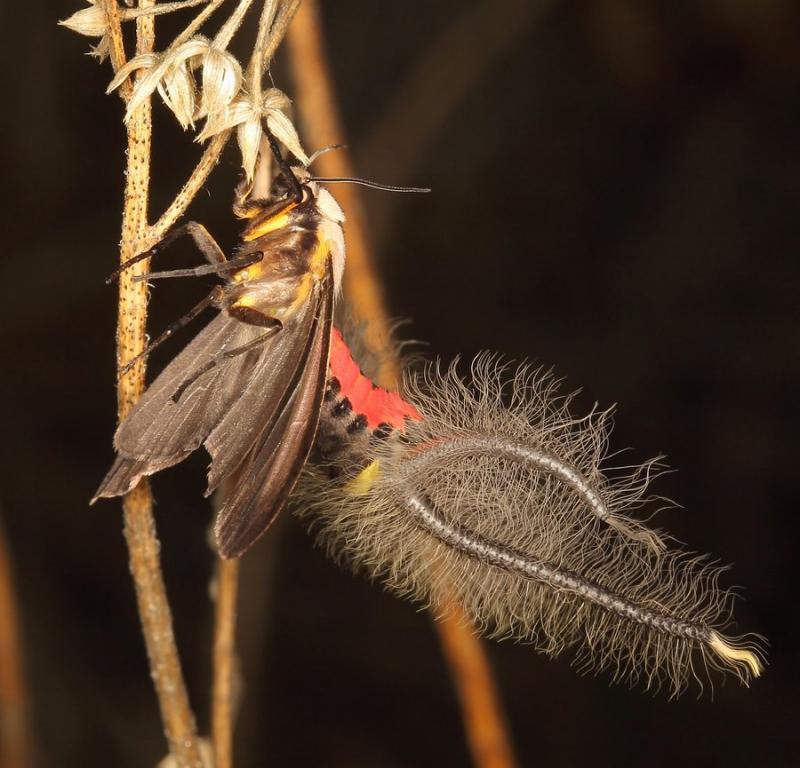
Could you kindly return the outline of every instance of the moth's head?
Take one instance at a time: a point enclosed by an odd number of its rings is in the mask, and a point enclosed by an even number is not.
[[[269,197],[274,202],[291,197],[294,193],[295,186],[289,178],[283,173],[278,173],[274,178],[271,185]],[[316,196],[316,185],[310,182],[310,173],[306,168],[300,165],[295,165],[289,169],[304,191],[312,196]]]

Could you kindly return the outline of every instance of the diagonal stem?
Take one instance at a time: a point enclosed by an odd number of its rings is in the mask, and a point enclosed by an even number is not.
[[[436,623],[444,655],[449,665],[459,698],[465,730],[475,765],[481,768],[513,768],[515,761],[498,694],[484,650],[459,605],[451,603],[446,616]],[[344,143],[344,133],[335,102],[334,89],[323,44],[317,0],[304,1],[288,34],[287,41],[296,90],[296,99],[308,144],[312,147],[321,147],[334,143]],[[345,274],[345,290],[357,318],[368,321],[372,334],[366,341],[376,349],[388,348],[389,330],[384,299],[372,257],[359,190],[356,185],[343,185],[336,193],[348,216],[347,231],[348,265]],[[349,152],[344,149],[323,154],[319,159],[320,176],[355,176]],[[397,362],[393,361],[380,372],[384,382],[389,384],[398,378]]]

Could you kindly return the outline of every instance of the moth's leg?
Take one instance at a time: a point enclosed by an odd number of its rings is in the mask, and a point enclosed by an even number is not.
[[[119,377],[124,375],[141,359],[150,354],[153,350],[170,337],[176,331],[185,326],[206,309],[211,306],[220,307],[224,296],[222,286],[216,286],[208,295],[184,315],[170,325],[154,340],[147,345],[144,350],[126,363],[119,371]]]
[[[223,263],[206,265],[193,268],[151,272],[134,277],[132,281],[137,282],[166,278],[200,276],[210,274],[222,274],[232,271],[236,271],[256,263],[263,259],[263,252],[255,251],[238,255]]]
[[[124,271],[140,261],[153,257],[163,250],[180,237],[187,234],[191,236],[198,249],[210,265],[224,265],[227,261],[224,253],[221,248],[203,225],[193,221],[189,221],[170,230],[164,238],[152,248],[129,259],[112,272],[106,280],[107,284],[113,282]]]
[[[268,329],[264,333],[246,344],[219,353],[198,369],[182,382],[173,394],[171,398],[173,402],[178,402],[188,387],[206,373],[236,357],[257,348],[281,331],[282,325],[277,319],[272,319],[272,324],[261,326]]]

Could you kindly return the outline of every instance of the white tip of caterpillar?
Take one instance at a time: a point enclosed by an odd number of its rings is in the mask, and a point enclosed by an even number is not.
[[[709,648],[716,653],[720,660],[738,674],[744,684],[748,684],[750,677],[755,678],[759,677],[764,669],[764,664],[756,647],[740,647],[729,642],[716,632],[712,631],[708,643]]]

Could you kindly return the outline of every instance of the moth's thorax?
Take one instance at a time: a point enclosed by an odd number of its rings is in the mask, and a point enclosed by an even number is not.
[[[242,234],[242,243],[236,255],[261,254],[260,260],[233,273],[227,291],[230,308],[244,307],[256,309],[284,322],[291,318],[299,307],[307,300],[315,285],[324,279],[328,261],[332,260],[335,288],[339,287],[344,256],[343,237],[340,223],[330,215],[335,216],[339,206],[331,207],[329,194],[311,184],[304,186],[304,196],[301,202],[287,201],[252,205],[246,209],[247,224]]]
[[[287,274],[310,271],[315,279],[322,279],[328,257],[332,260],[335,289],[339,291],[344,265],[344,240],[341,223],[345,220],[341,209],[327,190],[319,188],[313,181],[303,184],[303,198],[300,202],[280,201],[235,208],[238,216],[249,220],[241,235],[242,243],[238,253],[263,253],[261,261],[232,275],[233,283],[241,283],[279,278]]]

